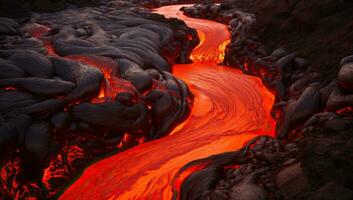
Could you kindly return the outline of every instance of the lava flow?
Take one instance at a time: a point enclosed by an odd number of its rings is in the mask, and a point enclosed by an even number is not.
[[[180,5],[176,6],[170,6],[159,8],[155,12],[171,17],[176,17],[185,21],[189,26],[198,29],[202,44],[193,52],[192,58],[195,64],[183,65],[175,65],[173,70],[176,76],[187,82],[191,90],[195,94],[195,99],[192,112],[187,120],[176,128],[171,135],[161,139],[142,144],[126,151],[100,161],[87,168],[81,177],[63,193],[60,199],[96,199],[124,200],[137,199],[166,200],[172,198],[173,179],[180,168],[191,161],[212,155],[240,149],[250,139],[259,135],[273,135],[275,122],[269,114],[274,102],[274,96],[269,92],[258,78],[242,74],[239,70],[224,66],[216,65],[224,57],[224,48],[229,40],[229,34],[226,26],[212,21],[188,18],[179,11]]]

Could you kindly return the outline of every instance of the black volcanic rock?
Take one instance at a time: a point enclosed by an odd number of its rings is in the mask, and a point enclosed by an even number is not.
[[[29,51],[27,52],[16,53],[12,55],[7,59],[23,70],[30,76],[34,77],[47,78],[52,78],[53,74],[53,68],[49,60],[43,55],[36,52]]]
[[[93,95],[98,93],[103,76],[102,72],[98,69],[94,67],[86,65],[81,63],[54,57],[55,58],[50,58],[54,66],[55,74],[65,80],[74,82],[76,87],[69,93],[65,97],[66,101],[70,101],[88,96]]]
[[[336,182],[329,182],[319,189],[317,191],[313,192],[312,197],[313,200],[334,200],[338,199],[343,200],[348,200],[353,199],[353,190],[350,189]]]
[[[252,11],[258,16],[258,23],[261,27],[259,29],[260,40],[264,42],[269,48],[275,48],[280,45],[298,51],[310,59],[314,65],[321,68],[321,70],[325,70],[337,72],[337,60],[349,55],[353,52],[353,48],[350,42],[352,39],[352,22],[353,2],[348,0],[341,1],[329,0],[324,1],[306,0],[297,0],[289,2],[274,3],[270,0],[257,0]]]
[[[40,98],[34,96],[28,93],[14,90],[16,91],[4,91],[0,92],[0,112],[4,114],[5,113],[28,106],[32,105],[40,101]]]
[[[31,77],[27,78],[16,78],[4,79],[0,79],[0,87],[13,87],[36,94],[37,95],[43,96],[47,96],[54,95],[54,96],[61,95],[65,94],[71,91],[75,86],[75,84],[71,82],[59,80],[51,79],[46,79],[34,77]]]
[[[353,50],[351,43],[353,39],[352,27],[353,17],[351,14],[353,11],[353,2],[348,0],[337,1],[333,0],[318,1],[314,0],[300,0],[284,1],[262,0],[228,0],[221,3],[219,12],[215,14],[211,14],[210,5],[201,4],[188,8],[184,8],[184,12],[190,16],[211,19],[227,23],[235,12],[242,11],[255,14],[257,20],[256,27],[254,31],[262,43],[265,44],[266,48],[271,51],[281,46],[304,55],[312,62],[314,66],[328,73],[332,73],[332,77],[339,69],[337,66],[337,61],[344,57],[350,55]]]
[[[232,66],[241,70],[245,73],[260,77],[265,85],[276,93],[276,101],[273,111],[273,115],[277,121],[277,141],[286,144],[285,151],[279,154],[269,153],[268,157],[272,159],[275,164],[270,166],[261,160],[256,153],[248,155],[252,159],[244,164],[254,167],[248,170],[253,171],[259,168],[273,170],[273,174],[266,174],[269,178],[262,183],[261,179],[256,183],[269,193],[268,199],[352,199],[352,144],[353,102],[352,67],[353,59],[352,55],[353,49],[352,40],[353,2],[346,0],[340,1],[328,0],[324,1],[306,0],[280,1],[266,0],[232,0],[221,3],[218,14],[211,14],[210,5],[200,4],[187,8],[183,8],[184,13],[192,17],[205,18],[227,23],[232,36],[231,44],[226,48],[224,64]],[[204,199],[230,199],[229,188],[243,178],[242,174],[244,166],[235,158],[232,163],[237,172],[233,181],[226,176],[221,176],[212,174],[204,175],[203,180],[212,180],[216,183],[210,188],[194,193],[190,190],[185,192],[194,195],[204,195]],[[186,188],[193,177],[193,174],[181,185]],[[204,183],[191,186],[195,188],[202,187]],[[215,157],[221,157],[230,153],[223,153]],[[225,164],[217,170],[230,166]],[[276,176],[276,184],[272,181]],[[209,161],[214,159],[210,158],[204,159]],[[228,160],[224,157],[222,161]]]
[[[21,180],[24,176],[25,178],[24,180],[38,181],[38,177],[40,177],[43,173],[43,168],[49,164],[49,156],[51,131],[49,123],[43,122],[36,122],[31,125],[27,130],[25,134],[24,141],[24,148],[26,149],[25,153],[25,157],[22,164],[23,166],[23,170]]]
[[[14,20],[7,18],[0,18],[0,34],[11,35],[16,35],[20,34],[20,25]]]
[[[15,65],[11,62],[0,58],[0,68],[1,72],[0,74],[0,78],[18,78],[25,77],[26,75],[24,71],[20,68]]]
[[[306,192],[310,191],[310,187],[308,179],[301,168],[300,163],[297,163],[288,167],[287,167],[281,171],[276,175],[276,183],[284,198],[285,199],[297,199],[306,197],[304,192]]]
[[[341,68],[338,75],[338,83],[340,86],[342,88],[347,91],[352,92],[353,92],[353,62],[349,62],[351,63],[344,64]]]
[[[147,115],[147,107],[142,104],[138,104],[130,106],[126,106],[118,103],[107,103],[97,104],[83,103],[73,107],[72,115],[76,118],[82,121],[93,125],[100,126],[107,130],[124,131],[131,131],[137,127],[141,128],[146,125]]]
[[[10,8],[4,12],[3,5],[11,6],[24,13],[12,13],[20,18],[0,18],[0,171],[5,171],[0,180],[0,197],[24,199],[30,198],[51,199],[57,194],[92,161],[113,153],[123,151],[146,141],[162,137],[188,116],[192,102],[192,95],[185,83],[174,77],[171,73],[174,62],[187,63],[192,50],[198,43],[196,30],[187,27],[185,23],[176,19],[168,19],[128,1],[100,1],[101,6],[81,7],[91,4],[86,1],[51,1],[41,0],[29,1],[20,6],[17,0],[11,1],[0,2],[0,15],[5,14],[11,16]],[[149,97],[161,89],[161,95]],[[42,13],[32,13],[33,10],[46,11]],[[53,5],[58,12],[50,12]]]

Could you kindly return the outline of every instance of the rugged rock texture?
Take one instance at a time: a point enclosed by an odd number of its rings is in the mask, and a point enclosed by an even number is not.
[[[0,3],[0,16],[15,17],[21,17],[30,15],[31,11],[44,12],[51,12],[61,10],[67,8],[72,8],[88,6],[96,6],[101,5],[107,1],[102,0],[98,1],[92,0],[60,0],[56,1],[48,0],[27,0],[29,1],[21,0],[2,0]]]
[[[199,165],[204,167],[197,170],[184,180],[179,191],[181,199],[186,200],[206,199],[211,200],[251,200],[274,199],[282,199],[281,188],[278,188],[277,185],[286,185],[288,192],[292,187],[287,182],[301,181],[296,178],[303,174],[299,166],[297,157],[298,151],[298,146],[294,143],[285,145],[281,144],[278,140],[268,137],[261,136],[253,139],[241,150],[234,152],[230,152],[195,161],[190,163],[180,170],[181,174],[191,168]],[[291,166],[287,171],[280,171],[286,166]],[[307,187],[307,185],[303,185],[300,187]]]
[[[0,88],[0,125],[0,158],[4,164],[1,169],[0,195],[10,198],[27,198],[29,194],[52,197],[89,162],[100,156],[116,151],[121,151],[146,140],[161,137],[187,114],[192,98],[184,83],[170,75],[172,61],[186,62],[191,48],[196,45],[195,32],[176,20],[169,21],[126,2],[115,2],[95,9],[66,10],[60,13],[42,14],[16,21],[8,18],[0,18]],[[227,49],[224,63],[240,69],[246,73],[258,76],[278,95],[273,114],[278,121],[277,139],[264,137],[256,138],[240,151],[214,156],[188,164],[180,173],[195,165],[207,164],[185,179],[180,189],[181,199],[352,199],[353,190],[352,159],[352,121],[353,92],[352,55],[352,2],[348,0],[336,1],[293,0],[280,2],[272,0],[229,0],[220,5],[202,4],[184,9],[185,13],[192,16],[217,20],[229,24],[233,39]],[[190,36],[193,40],[184,40]],[[115,85],[124,86],[115,89]]]
[[[337,61],[349,55],[353,52],[353,48],[350,44],[353,38],[352,28],[353,26],[353,17],[351,14],[353,11],[353,2],[348,0],[337,1],[333,0],[318,1],[312,0],[309,1],[305,0],[279,1],[269,0],[224,0],[220,6],[215,6],[204,4],[191,8],[185,9],[185,14],[197,17],[213,19],[224,22],[228,22],[235,11],[242,11],[255,14],[257,22],[256,27],[256,34],[269,51],[272,51],[279,47],[283,47],[292,51],[297,51],[300,55],[304,55],[320,70],[327,73],[332,76],[338,72]]]
[[[245,73],[260,77],[268,88],[275,92],[277,99],[273,111],[273,115],[277,120],[277,139],[288,146],[293,148],[294,154],[286,154],[287,150],[284,147],[284,157],[272,152],[267,155],[273,159],[278,158],[270,168],[268,163],[262,163],[250,172],[271,170],[272,188],[268,187],[261,182],[261,178],[249,183],[248,178],[237,174],[237,182],[232,181],[225,176],[229,164],[241,169],[253,162],[253,154],[234,159],[228,163],[227,153],[204,159],[202,163],[211,163],[215,160],[219,165],[210,164],[200,171],[212,170],[219,172],[203,176],[204,182],[198,184],[199,179],[192,175],[184,181],[182,188],[193,187],[197,192],[182,190],[182,195],[191,196],[196,195],[198,200],[203,190],[205,194],[204,199],[352,199],[352,142],[353,137],[352,130],[352,84],[353,76],[352,71],[353,53],[352,36],[352,12],[352,1],[285,1],[281,2],[268,0],[262,1],[248,1],[245,5],[243,1],[224,1],[221,5],[201,4],[182,9],[187,15],[215,20],[229,24],[229,29],[232,34],[232,40],[226,51],[224,63],[240,69]],[[234,192],[233,187],[237,191],[241,191],[245,188],[253,188],[254,192],[245,197],[238,192]],[[243,158],[251,159],[243,164]],[[262,189],[255,189],[258,185]],[[244,181],[248,186],[243,186]],[[281,46],[287,48],[277,48]]]
[[[255,13],[258,17],[258,24],[262,25],[259,29],[259,34],[260,39],[268,48],[273,49],[279,46],[284,46],[294,51],[298,51],[309,59],[315,67],[322,71],[326,70],[332,73],[337,73],[338,70],[337,63],[341,58],[350,55],[353,50],[353,46],[350,44],[353,39],[353,17],[351,14],[353,11],[353,2],[348,0],[334,1],[336,0],[312,1],[299,0],[287,2],[275,3],[270,0],[265,1],[256,1]]]
[[[185,63],[189,61],[190,52],[197,44],[196,31],[187,27],[184,23],[175,19],[168,20],[162,16],[152,13],[127,1],[112,1],[99,7],[66,9],[60,12],[38,14],[34,13],[27,19],[16,20],[9,18],[0,18],[0,168],[1,172],[0,183],[0,198],[20,199],[37,198],[53,198],[68,182],[82,171],[86,165],[103,156],[124,150],[140,143],[165,136],[168,132],[188,115],[193,98],[186,84],[172,75],[172,66],[174,62]]]

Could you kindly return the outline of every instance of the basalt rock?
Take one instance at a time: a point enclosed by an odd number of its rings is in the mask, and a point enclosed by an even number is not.
[[[36,95],[43,96],[56,96],[65,94],[71,91],[75,86],[75,84],[71,82],[52,79],[46,79],[33,77],[30,77],[26,78],[16,78],[4,79],[0,79],[0,87],[12,87],[32,93]]]
[[[353,92],[353,61],[348,63],[347,63],[343,65],[342,66],[340,70],[337,78],[339,86],[345,90],[349,92]]]
[[[245,177],[241,182],[231,188],[229,196],[229,199],[234,200],[263,200],[267,198],[267,195],[264,189],[257,185],[256,184],[256,179],[258,175],[259,177],[259,171],[255,171]]]
[[[124,106],[118,103],[109,103],[95,104],[83,103],[73,107],[72,113],[74,117],[84,122],[94,125],[101,126],[107,130],[115,130],[121,132],[127,131],[129,132],[134,129],[138,130],[143,127],[146,123],[147,117],[147,107],[142,104],[138,104],[130,106]]]
[[[4,17],[0,18],[0,34],[9,35],[19,35],[20,33],[20,25],[14,20],[7,18],[2,18]]]
[[[352,9],[352,3],[331,1],[324,2],[304,1],[300,0],[291,2],[257,1],[242,2],[242,0],[222,2],[219,10],[212,16],[204,14],[209,11],[210,5],[199,4],[194,6],[183,8],[184,13],[189,16],[200,18],[209,18],[229,25],[229,29],[232,35],[232,39],[226,50],[224,64],[240,69],[245,73],[260,77],[265,85],[276,94],[276,102],[272,112],[277,121],[276,137],[284,143],[289,143],[281,153],[270,153],[267,157],[273,160],[275,164],[270,167],[276,171],[268,177],[276,177],[276,183],[266,180],[264,185],[257,183],[256,187],[262,185],[269,194],[266,199],[320,199],[349,198],[351,194],[352,175],[349,169],[351,165],[349,149],[352,143],[351,127],[347,124],[352,123],[353,89],[351,67],[353,56],[344,57],[339,64],[339,59],[350,54],[353,50],[350,44],[352,32],[349,28],[351,19],[348,15]],[[242,180],[241,171],[243,164],[239,165],[238,160],[232,162],[235,168],[237,179],[230,180],[220,175],[210,174],[209,180],[218,180],[217,186],[210,189],[206,187],[202,193],[205,199],[231,199],[229,188]],[[327,29],[318,25],[325,20],[325,27],[341,27],[338,29]],[[261,159],[253,158],[246,162],[251,165],[254,161],[261,163]],[[271,55],[265,51],[274,49]],[[256,13],[256,17],[251,18],[251,13]],[[184,181],[186,187],[191,180]],[[287,156],[288,160],[274,158],[286,158],[281,156]],[[288,48],[278,48],[279,44]],[[332,52],[333,48],[342,50]],[[253,172],[258,168],[249,168]],[[229,153],[216,155],[220,157]],[[333,190],[327,188],[332,184]],[[223,167],[229,167],[227,162]],[[343,34],[348,37],[342,39]],[[249,14],[243,12],[248,10]],[[197,185],[191,186],[197,188]]]
[[[1,72],[0,74],[0,78],[21,78],[26,76],[25,72],[20,68],[15,65],[11,62],[7,61],[8,60],[2,59],[0,57],[0,68]]]
[[[284,112],[284,118],[279,120],[279,125],[277,128],[277,137],[282,138],[286,137],[289,131],[303,123],[307,120],[314,114],[319,111],[323,106],[321,100],[319,88],[318,84],[313,84],[305,89],[299,99],[295,100],[289,100]]]
[[[27,51],[29,52],[17,53],[16,53],[7,58],[10,62],[11,61],[17,66],[24,70],[28,76],[34,77],[47,78],[52,78],[53,74],[53,67],[50,62],[48,58],[47,59],[44,55],[31,51]]]
[[[50,121],[55,128],[60,131],[68,127],[70,120],[70,114],[67,112],[61,112],[56,114],[51,117]]]
[[[98,69],[81,63],[62,59],[52,58],[52,61],[54,65],[56,75],[63,78],[65,80],[74,82],[76,87],[68,94],[64,97],[67,101],[71,101],[75,99],[83,98],[88,96],[93,95],[98,93],[103,76],[102,72]]]
[[[0,113],[5,114],[12,111],[32,105],[39,102],[40,98],[34,96],[28,93],[14,90],[15,91],[4,91],[0,92]]]
[[[220,199],[224,200],[233,199],[280,199],[278,188],[276,188],[275,181],[273,177],[283,166],[277,164],[278,161],[286,160],[286,156],[292,155],[296,155],[296,145],[292,144],[285,147],[281,145],[278,141],[269,137],[261,136],[250,141],[245,147],[238,151],[230,152],[211,156],[207,158],[191,162],[184,166],[178,173],[182,173],[191,167],[204,166],[204,168],[197,170],[185,179],[181,184],[180,194],[183,199],[208,199],[213,200]]]
[[[105,2],[102,6],[66,9],[59,12],[33,13],[21,20],[0,17],[0,166],[0,170],[7,173],[0,179],[0,196],[19,199],[36,198],[53,198],[61,190],[93,160],[115,152],[123,151],[140,143],[162,137],[188,116],[192,102],[192,95],[185,83],[172,75],[172,65],[176,62],[183,63],[190,62],[189,58],[192,50],[198,43],[197,32],[176,19],[168,19],[137,6],[128,1]]]
[[[24,141],[24,148],[26,149],[25,154],[25,158],[23,162],[23,171],[24,169],[23,176],[27,177],[31,180],[35,180],[43,173],[43,169],[48,165],[49,159],[50,134],[50,127],[48,123],[44,122],[36,122],[30,126],[25,134]]]
[[[288,167],[287,167],[281,171],[276,175],[276,183],[284,198],[285,199],[294,199],[303,198],[305,197],[305,193],[309,191],[310,190],[310,186],[308,180],[308,179],[301,168],[300,163],[297,163]]]
[[[25,132],[30,125],[31,121],[30,117],[26,115],[19,115],[15,116],[6,116],[8,117],[1,116],[0,135],[0,143],[1,149],[0,158],[7,157],[6,152],[10,151],[10,149],[16,147],[20,144],[23,143]]]
[[[350,189],[336,182],[329,182],[319,189],[312,194],[312,199],[317,200],[332,200],[337,199],[348,200],[353,198],[353,191]]]
[[[346,94],[343,90],[342,88],[336,86],[333,90],[328,99],[326,106],[331,111],[343,109],[343,108],[352,106],[353,104],[353,94]]]

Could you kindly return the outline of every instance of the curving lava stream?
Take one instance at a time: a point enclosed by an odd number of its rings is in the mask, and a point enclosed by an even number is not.
[[[189,18],[183,15],[179,10],[181,5],[158,8],[155,12],[170,17],[176,17],[184,21],[191,27],[197,29],[202,42],[194,51],[191,58],[196,62],[186,65],[175,65],[173,71],[175,75],[186,82],[195,96],[192,112],[187,120],[174,129],[171,135],[161,139],[142,144],[126,151],[100,161],[87,168],[81,177],[68,188],[60,198],[61,200],[78,199],[87,200],[91,199],[98,200],[128,200],[132,199],[143,200],[167,200],[172,198],[173,179],[178,170],[191,161],[212,155],[236,150],[240,148],[249,140],[258,135],[273,135],[275,122],[269,114],[274,102],[274,96],[269,92],[258,78],[242,74],[239,70],[224,66],[219,66],[215,64],[223,59],[225,46],[229,41],[229,33],[225,25],[211,21]]]

